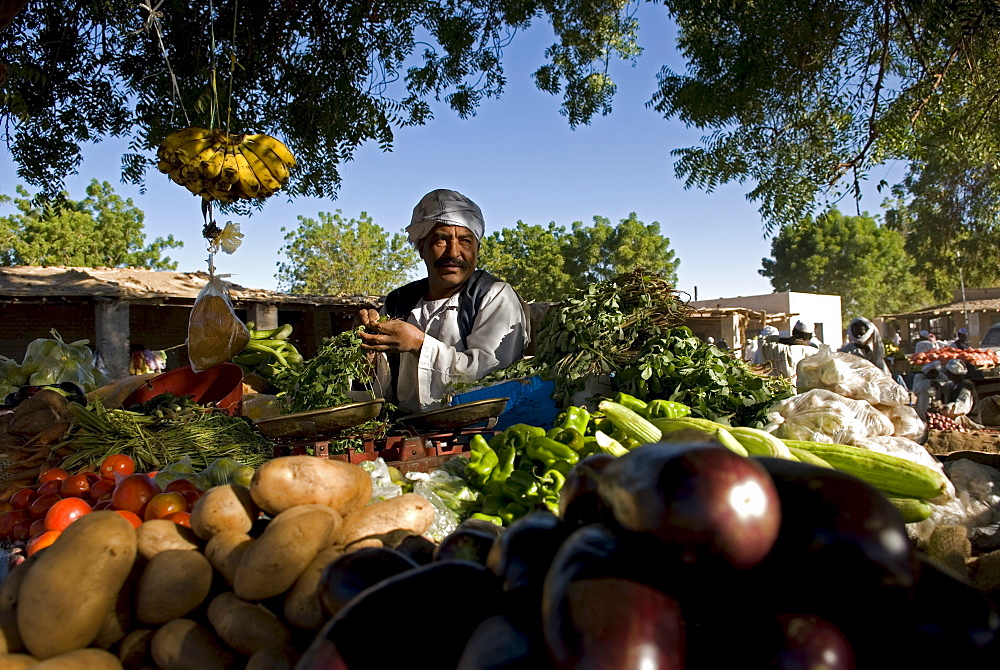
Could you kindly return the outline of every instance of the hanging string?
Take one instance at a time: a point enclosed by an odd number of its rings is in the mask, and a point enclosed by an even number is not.
[[[137,34],[151,29],[155,32],[159,48],[164,59],[171,83],[172,93],[184,116],[186,124],[190,127],[191,123],[183,101],[176,76],[172,69],[163,40],[160,19],[163,15],[160,8],[165,0],[159,0],[156,5],[152,7],[152,0],[146,0],[138,3],[139,9],[145,9],[148,13],[143,27],[132,33]]]

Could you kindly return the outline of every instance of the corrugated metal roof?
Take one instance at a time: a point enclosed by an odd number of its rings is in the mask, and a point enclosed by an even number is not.
[[[0,267],[0,299],[27,302],[49,298],[94,298],[117,299],[143,302],[176,299],[183,301],[195,299],[210,277],[207,272],[178,272],[131,268],[52,267],[19,266],[15,267]],[[247,303],[260,302],[282,304],[362,306],[379,304],[383,298],[376,296],[320,296],[298,295],[244,287],[226,280],[233,301]]]

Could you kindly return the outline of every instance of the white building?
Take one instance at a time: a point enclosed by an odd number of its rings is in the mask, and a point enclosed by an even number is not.
[[[814,323],[815,336],[822,342],[838,349],[843,343],[843,327],[841,313],[841,297],[837,295],[814,294],[794,292],[776,292],[771,294],[693,301],[688,304],[695,309],[728,308],[742,308],[783,316],[777,321],[769,320],[777,329],[791,331],[797,320]],[[743,343],[737,332],[721,332],[735,348],[741,347]],[[746,337],[754,337],[758,333],[748,332]]]

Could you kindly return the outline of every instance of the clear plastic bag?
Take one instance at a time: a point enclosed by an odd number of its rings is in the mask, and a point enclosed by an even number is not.
[[[52,339],[40,338],[33,341],[28,345],[20,372],[25,375],[27,383],[33,385],[57,385],[62,382],[71,382],[88,392],[96,389],[98,385],[93,364],[93,354],[86,339],[68,343],[53,328]]]
[[[867,360],[854,354],[835,352],[827,345],[821,345],[819,352],[800,361],[797,367],[796,387],[799,393],[815,389],[825,389],[849,398],[866,401],[874,405],[898,406],[909,404],[909,395],[906,389],[899,384],[889,375]]]
[[[1000,523],[1000,470],[965,458],[945,462],[943,468],[955,488],[955,496],[942,504],[932,504],[931,518],[913,525],[911,533],[920,543],[926,543],[934,529],[940,525],[961,525],[968,529],[969,538],[975,548],[984,551],[1000,548],[1000,535],[997,528]]]
[[[245,348],[250,339],[249,329],[236,315],[227,289],[222,279],[225,275],[213,275],[196,299],[189,319],[187,345],[190,365],[195,372],[199,372],[229,360]]]
[[[777,402],[770,408],[767,417],[769,423],[766,429],[780,438],[798,440],[845,444],[851,444],[858,438],[893,435],[894,427],[890,419],[866,401],[851,399],[825,389],[814,389]]]
[[[380,457],[370,461],[364,461],[359,465],[368,472],[371,480],[372,490],[372,495],[369,502],[376,502],[385,500],[402,495],[402,487],[391,480],[391,475],[387,463]]]
[[[907,405],[890,406],[876,405],[875,408],[887,416],[894,425],[893,436],[902,437],[921,443],[925,440],[928,428],[914,407]]]

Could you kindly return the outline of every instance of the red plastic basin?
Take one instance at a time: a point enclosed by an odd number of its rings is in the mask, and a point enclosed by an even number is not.
[[[145,402],[161,394],[169,392],[176,396],[191,396],[193,401],[202,405],[214,405],[231,416],[239,415],[243,392],[243,371],[238,365],[231,363],[222,363],[196,374],[189,365],[160,374],[148,380],[127,396],[121,405],[126,409],[134,404]]]

